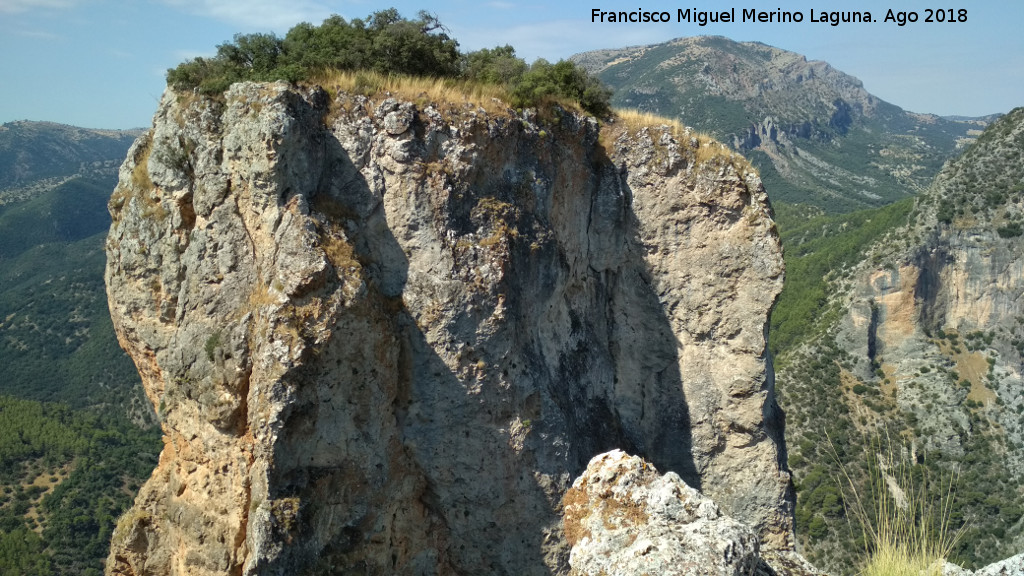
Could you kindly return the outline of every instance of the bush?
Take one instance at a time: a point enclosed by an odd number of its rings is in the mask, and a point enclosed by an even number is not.
[[[998,227],[997,230],[998,235],[1002,238],[1012,238],[1021,236],[1024,232],[1024,228],[1020,223],[1012,222],[1004,226]]]
[[[325,70],[371,70],[386,74],[402,74],[447,77],[458,76],[461,71],[461,60],[456,41],[444,33],[444,28],[434,16],[421,12],[416,20],[403,19],[394,8],[373,13],[366,21],[356,19],[349,23],[339,16],[329,17],[319,28],[305,22],[291,29],[283,40],[272,34],[235,35],[234,41],[217,46],[217,54],[213,59],[196,58],[168,71],[167,82],[177,90],[197,89],[206,94],[220,93],[237,80],[268,81],[282,80],[292,82],[311,78]]]
[[[557,97],[567,97],[578,101],[583,109],[598,116],[606,116],[610,114],[610,102],[611,92],[602,86],[599,81],[574,63],[563,60],[551,65],[547,60],[539,59],[532,65],[512,91],[513,103],[518,106],[534,105],[548,98]]]
[[[490,49],[482,49],[465,55],[463,59],[463,76],[468,80],[489,84],[498,84],[510,86],[517,85],[522,79],[528,68],[524,60],[515,56],[515,49],[507,45]]]

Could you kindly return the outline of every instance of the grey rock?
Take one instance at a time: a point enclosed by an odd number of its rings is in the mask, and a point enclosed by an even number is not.
[[[976,571],[974,576],[1019,576],[1024,575],[1024,554],[1019,554],[1010,558],[989,565]]]
[[[757,176],[742,159],[723,154],[698,164],[693,132],[665,127],[604,127],[572,111],[558,110],[544,123],[508,110],[439,102],[421,110],[412,103],[341,94],[331,103],[320,90],[244,82],[229,89],[223,102],[167,92],[149,135],[136,144],[121,170],[108,242],[107,293],[118,338],[139,367],[147,394],[161,417],[166,440],[160,463],[117,530],[133,537],[112,542],[109,574],[195,575],[324,573],[405,574],[566,574],[570,549],[561,525],[561,499],[593,455],[618,447],[635,452],[715,499],[723,512],[750,526],[765,551],[793,549],[790,475],[780,467],[781,424],[766,347],[767,314],[782,286],[783,264],[768,200]]]
[[[972,572],[964,569],[948,562],[943,566],[942,576],[1020,576],[1024,575],[1024,554],[1020,554],[991,564]]]
[[[591,575],[628,576],[645,573],[673,576],[729,576],[752,573],[758,563],[759,540],[750,528],[722,514],[715,503],[684,483],[677,474],[670,472],[663,476],[652,466],[637,457],[616,450],[593,457],[583,475],[574,482],[564,499],[566,535],[573,546],[569,561],[575,576]]]

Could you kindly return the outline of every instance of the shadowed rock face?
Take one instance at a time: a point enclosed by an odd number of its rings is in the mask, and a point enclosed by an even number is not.
[[[166,433],[160,464],[113,536],[108,574],[544,574],[569,572],[560,500],[592,456],[617,447],[636,453],[714,498],[726,513],[754,527],[766,549],[791,547],[791,498],[766,342],[767,315],[782,285],[782,255],[763,187],[743,160],[718,157],[697,163],[697,138],[660,127],[624,128],[553,108],[541,117],[454,103],[425,105],[290,88],[282,84],[238,84],[219,103],[166,93],[149,134],[132,148],[112,200],[106,283],[119,340],[134,359]]]

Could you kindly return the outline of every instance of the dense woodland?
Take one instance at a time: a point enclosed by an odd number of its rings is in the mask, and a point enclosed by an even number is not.
[[[103,283],[104,254],[103,243],[110,221],[105,206],[115,182],[114,163],[103,173],[76,174],[81,164],[74,157],[69,166],[51,166],[45,176],[55,176],[61,184],[42,187],[23,201],[0,204],[0,366],[4,367],[0,384],[0,575],[100,575],[113,526],[155,464],[160,442],[152,411],[145,406],[136,369],[120,348],[113,334]],[[97,161],[113,160],[126,154],[129,141],[108,139],[106,155]],[[44,131],[42,147],[60,146],[60,139]],[[27,156],[41,151],[21,149]]]
[[[39,402],[0,395],[0,575],[100,575],[116,519],[130,503],[155,464],[159,433],[155,428],[142,429],[124,419],[85,411],[75,411],[65,405]]]

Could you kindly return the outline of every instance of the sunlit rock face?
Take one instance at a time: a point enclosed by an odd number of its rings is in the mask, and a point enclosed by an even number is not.
[[[107,573],[128,575],[331,574],[567,574],[570,549],[563,525],[561,499],[594,455],[617,447],[639,455],[713,498],[725,513],[748,525],[764,549],[792,547],[791,492],[766,345],[766,319],[783,282],[781,251],[764,188],[747,163],[683,129],[598,121],[558,107],[518,113],[499,103],[410,101],[272,84],[237,84],[218,101],[167,92],[150,131],[130,152],[112,200],[106,277],[111,311],[120,341],[134,359],[166,434],[159,466],[114,534]]]

